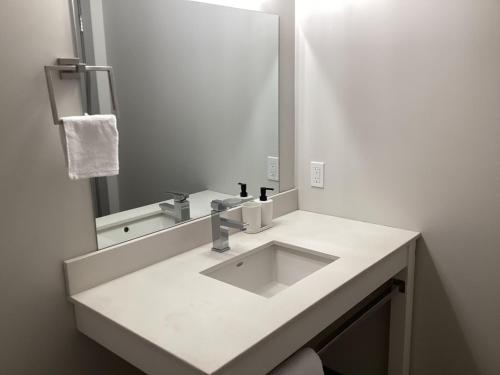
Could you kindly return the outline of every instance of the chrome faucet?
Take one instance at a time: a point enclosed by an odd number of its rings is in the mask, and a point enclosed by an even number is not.
[[[230,249],[229,242],[229,228],[238,229],[244,231],[248,225],[238,221],[221,217],[221,213],[225,212],[228,209],[236,206],[242,202],[242,200],[238,198],[229,198],[224,200],[214,200],[211,202],[212,212],[211,218],[212,226],[213,245],[212,250],[218,252],[224,252]]]
[[[173,218],[176,224],[186,221],[190,219],[190,203],[187,199],[189,196],[189,194],[180,192],[167,192],[168,198],[166,199],[174,199],[174,204],[170,204],[166,202],[159,203],[159,206],[164,213],[168,216]]]

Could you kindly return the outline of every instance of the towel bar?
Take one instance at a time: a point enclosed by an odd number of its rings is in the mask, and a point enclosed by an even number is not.
[[[93,71],[104,71],[108,73],[108,80],[110,91],[112,106],[112,111],[116,116],[118,113],[118,109],[115,91],[115,86],[114,81],[113,70],[111,66],[90,66],[81,62],[79,58],[57,58],[57,65],[53,65],[45,66],[45,72],[54,124],[59,125],[63,123],[59,115],[56,102],[52,71],[58,71],[61,79],[81,79],[81,73]]]

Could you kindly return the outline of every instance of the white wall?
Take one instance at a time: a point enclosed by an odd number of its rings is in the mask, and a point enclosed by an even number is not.
[[[424,239],[419,245],[417,259],[416,297],[412,364],[413,374],[500,374],[500,301],[498,297],[500,253],[500,38],[500,2],[496,0],[406,0],[297,0],[297,150],[296,169],[301,208],[360,220],[422,231]],[[326,186],[324,190],[309,188],[309,164],[311,160],[326,161]]]
[[[84,375],[93,374],[139,374],[137,370],[76,331],[71,304],[66,300],[62,267],[62,261],[96,249],[89,182],[71,182],[65,173],[63,155],[59,138],[59,130],[52,122],[43,66],[54,63],[55,57],[73,55],[70,13],[67,0],[38,1],[30,0],[2,0],[0,15],[0,156],[0,209],[0,373],[9,375],[58,374]],[[77,86],[73,81],[58,87],[58,97],[63,114],[75,114],[81,110]]]

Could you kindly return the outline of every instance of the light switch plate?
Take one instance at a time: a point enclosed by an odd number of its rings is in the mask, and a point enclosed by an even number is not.
[[[315,161],[311,162],[311,186],[314,187],[320,188],[324,188],[324,162],[313,162]]]
[[[279,159],[278,157],[268,156],[267,161],[267,176],[268,180],[275,181],[279,181]]]

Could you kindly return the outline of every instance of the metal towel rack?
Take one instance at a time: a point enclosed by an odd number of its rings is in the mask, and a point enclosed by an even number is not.
[[[57,71],[59,74],[60,79],[82,79],[81,74],[92,71],[98,72],[99,71],[104,71],[108,73],[108,77],[112,106],[112,111],[116,116],[118,113],[118,109],[116,97],[113,70],[111,66],[89,66],[81,62],[79,58],[57,58],[57,65],[45,66],[45,71],[51,107],[54,122],[55,126],[63,123],[58,111],[53,81],[53,76],[52,72]]]

